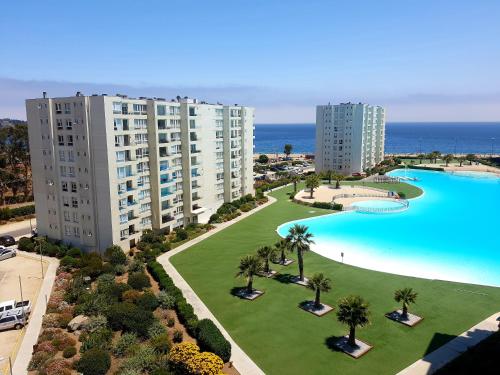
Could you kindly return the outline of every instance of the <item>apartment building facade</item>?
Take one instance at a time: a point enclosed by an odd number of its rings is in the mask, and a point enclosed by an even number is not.
[[[26,102],[38,231],[40,235],[70,243],[86,250],[102,251],[113,243],[128,249],[136,244],[144,229],[167,231],[191,223],[205,223],[221,204],[254,192],[253,185],[253,108],[240,106],[214,105],[187,98],[172,100],[142,98],[136,99],[121,95],[114,96],[100,95],[84,96],[79,93],[72,97],[31,99]]]
[[[316,173],[331,170],[344,175],[349,175],[353,173],[360,173],[374,166],[382,161],[384,157],[385,127],[385,111],[383,107],[365,104],[342,103],[337,105],[318,105],[316,109],[316,144],[315,163]]]

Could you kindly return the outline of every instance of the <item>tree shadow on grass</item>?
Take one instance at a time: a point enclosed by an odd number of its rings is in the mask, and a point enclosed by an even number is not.
[[[332,335],[334,336],[327,337],[325,340],[325,344],[330,350],[338,352],[342,352],[342,351],[338,346],[337,348],[336,344],[340,339],[344,337],[345,336],[338,336]]]
[[[297,276],[287,273],[283,273],[285,274],[279,274],[274,277],[273,280],[275,280],[281,283],[285,284],[289,284],[294,282],[293,279]]]
[[[246,291],[246,287],[234,287],[230,289],[230,294],[241,299],[245,299],[244,298],[243,296]]]

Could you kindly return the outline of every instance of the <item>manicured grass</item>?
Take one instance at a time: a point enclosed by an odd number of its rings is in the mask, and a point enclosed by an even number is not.
[[[397,193],[402,192],[406,195],[406,198],[414,198],[419,196],[423,193],[421,189],[413,185],[406,183],[402,182],[396,183],[382,183],[359,181],[342,181],[340,184],[350,186],[350,185],[361,186],[372,187],[385,190],[397,192]]]
[[[286,194],[293,189],[286,187],[273,193],[279,201],[171,258],[173,264],[247,354],[268,374],[394,374],[498,310],[500,299],[500,288],[487,287],[406,277],[362,269],[338,263],[311,252],[305,255],[305,274],[310,275],[321,271],[334,282],[332,291],[322,296],[322,302],[335,306],[339,298],[351,294],[359,294],[371,303],[372,322],[370,326],[358,330],[358,337],[375,347],[361,359],[355,360],[344,354],[331,349],[331,343],[336,337],[346,334],[347,328],[336,321],[335,311],[320,318],[301,310],[297,305],[302,301],[313,298],[313,292],[305,288],[274,279],[257,278],[253,286],[266,292],[263,296],[252,302],[240,299],[231,295],[231,288],[245,285],[245,280],[235,278],[240,258],[244,255],[254,253],[258,246],[272,244],[279,238],[275,231],[277,226],[287,221],[332,212],[295,204],[289,201]],[[413,329],[389,320],[383,315],[399,306],[393,300],[394,289],[409,286],[419,292],[417,304],[409,309],[425,319]],[[283,275],[297,273],[297,263],[288,267],[272,266]],[[388,234],[398,228],[388,228]]]

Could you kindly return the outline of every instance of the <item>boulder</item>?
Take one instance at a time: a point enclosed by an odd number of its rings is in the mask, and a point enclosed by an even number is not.
[[[82,327],[88,323],[89,318],[87,316],[81,315],[79,315],[75,317],[68,323],[67,328],[70,332],[81,329]]]

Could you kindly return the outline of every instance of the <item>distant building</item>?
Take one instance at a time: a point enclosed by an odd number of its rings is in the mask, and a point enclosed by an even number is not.
[[[337,105],[319,105],[316,109],[316,147],[315,162],[316,172],[331,170],[346,175],[354,173],[360,173],[374,166],[382,161],[384,157],[385,120],[385,111],[383,107],[364,104],[341,103]]]
[[[134,98],[100,95],[85,96],[78,94],[72,97],[31,99],[26,101],[38,233],[89,250],[102,250],[114,243],[127,250],[138,241],[144,229],[167,231],[192,223],[205,223],[221,204],[253,193],[253,128],[254,108],[232,105],[213,105],[187,98],[168,101],[161,99]]]

